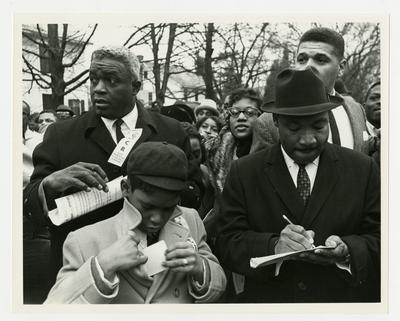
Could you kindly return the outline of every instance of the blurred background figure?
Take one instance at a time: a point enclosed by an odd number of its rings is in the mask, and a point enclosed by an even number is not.
[[[149,109],[150,111],[160,113],[161,111],[161,106],[159,102],[160,101],[156,101],[152,102],[150,107]]]
[[[75,116],[74,112],[72,110],[69,106],[63,105],[59,105],[56,109],[56,113],[59,120],[63,120],[71,118]]]
[[[187,207],[192,208],[199,209],[205,192],[205,181],[206,177],[203,177],[203,173],[201,169],[201,165],[204,161],[205,157],[205,151],[203,146],[201,142],[201,137],[196,129],[194,125],[190,124],[187,122],[181,122],[182,126],[189,138],[191,150],[188,159],[189,164],[188,175],[188,180],[185,188],[181,194],[181,205]]]
[[[38,126],[38,132],[42,134],[44,134],[49,125],[56,122],[58,119],[56,112],[52,110],[42,110],[44,111],[40,112],[37,120]]]
[[[161,109],[161,114],[162,114],[175,119],[181,122],[186,122],[190,124],[194,124],[195,122],[195,116],[193,110],[187,105],[185,101],[177,100],[173,105],[165,106],[164,105]]]
[[[198,131],[198,132],[204,141],[217,136],[222,128],[223,124],[221,120],[218,117],[214,116],[207,116],[200,118],[196,123],[196,127]]]
[[[366,114],[367,120],[366,124],[368,132],[371,137],[369,141],[369,154],[380,166],[380,155],[381,125],[381,86],[380,81],[375,81],[369,88],[367,92],[365,101],[364,106]]]
[[[39,226],[32,220],[30,212],[23,206],[23,275],[24,303],[29,304],[39,304],[44,301],[50,288],[48,283],[50,248],[49,233],[47,228]],[[43,140],[43,135],[29,129],[30,115],[30,107],[28,103],[24,101],[22,102],[23,138],[23,189],[29,183],[33,170],[32,154],[35,147]]]
[[[30,177],[33,171],[32,153],[37,144],[39,144],[42,140],[42,135],[34,131],[29,128],[30,116],[30,107],[27,102],[23,101],[22,104],[22,118],[23,122],[22,126],[23,148],[23,189],[29,183]]]
[[[195,108],[195,113],[196,119],[197,121],[203,117],[207,116],[207,117],[211,116],[215,116],[218,117],[219,115],[219,111],[218,111],[216,102],[211,99],[205,99],[200,105]]]

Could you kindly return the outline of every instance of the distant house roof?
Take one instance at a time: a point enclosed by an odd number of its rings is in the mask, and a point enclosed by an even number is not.
[[[174,73],[169,76],[169,81],[173,81],[178,84],[181,88],[192,89],[196,89],[200,88],[204,90],[205,86],[202,76],[196,74],[185,70],[181,67],[172,65],[169,70]],[[143,70],[147,70],[152,72],[153,66],[153,62],[143,62]],[[163,66],[161,66],[161,70],[163,70]]]
[[[177,74],[171,74],[170,76],[170,80],[172,80],[179,84],[182,88],[193,89],[200,88],[204,88],[205,86],[204,81],[202,77],[193,73],[185,72]]]
[[[36,26],[28,25],[23,24],[25,25],[22,25],[22,31],[30,36],[35,39],[40,39],[40,36]],[[73,45],[82,43],[82,39],[81,38],[82,34],[78,34],[80,35],[75,39],[69,35],[67,39],[68,43]],[[44,40],[48,40],[47,30],[40,28],[40,31]],[[61,41],[62,37],[62,30],[63,29],[59,30],[59,38]],[[89,41],[87,45],[93,45],[93,43]]]

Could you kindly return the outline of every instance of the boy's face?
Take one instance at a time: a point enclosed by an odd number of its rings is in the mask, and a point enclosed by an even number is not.
[[[176,206],[180,200],[180,192],[163,190],[155,187],[149,193],[140,189],[136,189],[132,191],[130,184],[127,180],[126,184],[122,184],[122,187],[124,195],[129,201],[142,215],[142,221],[138,228],[147,234],[151,234],[158,233],[170,218],[171,217]]]

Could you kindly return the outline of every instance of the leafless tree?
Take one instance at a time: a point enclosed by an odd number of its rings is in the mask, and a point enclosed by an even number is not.
[[[24,43],[30,45],[24,45],[22,50],[24,81],[30,82],[30,87],[29,92],[35,84],[42,89],[51,90],[51,108],[55,108],[59,105],[64,103],[64,96],[72,92],[84,84],[88,79],[88,68],[78,74],[67,80],[65,78],[65,70],[74,68],[79,62],[85,50],[96,30],[97,24],[91,29],[89,34],[78,32],[69,33],[68,24],[62,24],[62,31],[60,36],[58,24],[47,24],[47,32],[38,24],[34,27],[28,27],[24,28],[22,34]],[[40,61],[40,67],[37,62]]]

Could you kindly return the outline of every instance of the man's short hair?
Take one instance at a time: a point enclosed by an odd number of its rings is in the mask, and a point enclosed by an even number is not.
[[[232,91],[229,95],[229,109],[236,102],[244,98],[247,98],[251,100],[256,102],[257,109],[258,108],[260,108],[262,101],[262,100],[259,94],[256,90],[249,88],[239,88]]]
[[[300,39],[299,45],[304,42],[321,42],[329,44],[334,48],[334,53],[340,61],[344,56],[344,46],[345,46],[343,37],[337,32],[329,28],[317,27],[318,28],[313,28],[305,32]]]
[[[379,80],[374,82],[369,86],[369,87],[366,94],[364,101],[366,102],[370,94],[371,90],[375,87],[379,85],[381,85],[381,81]]]
[[[130,72],[134,80],[140,80],[140,64],[138,59],[135,54],[132,53],[129,49],[125,47],[113,46],[103,46],[96,50],[92,54],[91,61],[94,59],[102,59],[107,58],[116,60],[124,64]]]

